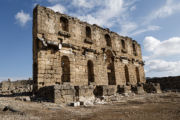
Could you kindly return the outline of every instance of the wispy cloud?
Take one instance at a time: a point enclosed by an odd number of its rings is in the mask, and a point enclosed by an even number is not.
[[[23,10],[22,10],[16,14],[15,17],[16,20],[22,27],[26,25],[26,23],[32,19],[30,16],[30,14],[26,13],[25,14]]]
[[[122,22],[121,25],[121,29],[120,34],[123,35],[128,35],[129,34],[138,28],[138,25],[134,22]]]
[[[89,1],[91,0],[72,0],[72,4],[75,6],[79,7],[90,8],[94,7],[97,2],[93,0]]]
[[[68,1],[62,0],[48,0],[48,2],[55,5],[51,7],[48,7],[56,11],[62,12],[62,13],[66,11],[66,13],[74,16],[78,18],[91,24],[96,24],[104,27],[115,28],[117,27],[122,30],[118,30],[121,35],[130,36],[134,36],[150,31],[155,31],[160,29],[160,27],[154,25],[142,26],[135,22],[130,20],[130,16],[129,14],[135,10],[136,10],[136,4],[134,4],[138,2],[138,0],[91,0],[92,1],[86,0],[71,0],[73,1],[66,0]],[[63,5],[61,4],[62,2],[63,4]]]
[[[59,12],[62,13],[66,12],[66,8],[60,4],[55,4],[57,5],[47,7],[49,8],[55,11],[55,12]]]
[[[135,5],[133,4],[138,0],[90,0],[92,1],[86,0],[71,0],[73,1],[67,0],[48,0],[48,2],[55,5],[55,6],[59,5],[60,7],[57,8],[61,8],[66,9],[66,13],[74,16],[77,17],[82,20],[85,21],[89,22],[91,24],[97,24],[104,27],[112,27],[119,26],[120,28],[120,23],[127,20],[125,20],[126,16],[128,16],[128,11],[132,11],[136,9]],[[64,8],[62,7],[63,5],[64,7]]]
[[[96,11],[92,11],[92,12],[88,10],[87,11],[87,15],[77,15],[80,19],[88,22],[92,24],[96,24],[107,27],[111,27],[113,26],[121,20],[123,16],[123,13],[125,13],[127,9],[128,5],[127,7],[126,1],[125,3],[124,0],[105,0],[103,1],[102,1],[94,5],[93,8],[96,8]]]
[[[129,35],[134,36],[135,36],[143,33],[151,31],[155,31],[160,30],[160,26],[156,26],[150,25],[151,26],[147,26],[147,27],[142,29],[138,29]]]
[[[121,30],[120,34],[131,36],[136,36],[147,32],[160,30],[161,27],[157,25],[152,25],[152,21],[158,19],[160,19],[168,17],[176,13],[180,12],[180,2],[176,0],[166,0],[164,5],[163,5],[159,8],[154,10],[153,9],[151,13],[143,18],[142,21],[139,22],[142,24],[140,24],[133,22],[133,24],[130,23],[132,23],[131,21],[129,22],[130,24],[122,24],[121,28],[123,29]],[[130,9],[131,12],[133,10],[137,8],[133,6]]]
[[[145,20],[144,24],[150,23],[152,21],[156,19],[165,18],[174,14],[178,12],[180,12],[180,1],[178,0],[179,1],[175,0],[166,0],[166,3],[160,7],[160,8],[153,11],[146,17],[145,16]]]

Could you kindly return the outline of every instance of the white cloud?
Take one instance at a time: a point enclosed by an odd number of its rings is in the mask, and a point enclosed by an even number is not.
[[[176,67],[179,66],[180,66],[180,61],[169,61],[157,59],[150,59],[146,61],[145,70],[146,68],[146,73],[149,74],[154,77],[155,76],[175,76],[180,74],[180,67]]]
[[[145,37],[145,39],[143,43],[144,45],[145,50],[150,51],[154,51],[155,47],[156,49],[157,47],[160,43],[160,41],[155,38],[151,36],[147,36],[149,37]]]
[[[94,4],[94,6],[93,7],[97,9],[96,11],[88,13],[87,15],[78,15],[80,19],[88,22],[92,24],[97,24],[101,26],[112,27],[116,22],[117,24],[118,19],[122,17],[124,12],[125,12],[127,8],[125,7],[127,7],[124,1],[125,0],[106,0],[98,2],[98,3],[93,0],[93,1],[98,4]]]
[[[22,10],[16,14],[15,17],[15,18],[17,21],[21,26],[25,26],[27,22],[31,20],[30,14],[26,13],[25,14],[23,10]]]
[[[136,23],[132,22],[125,22],[121,24],[121,29],[122,29],[120,33],[122,35],[128,35],[128,34],[136,29],[137,29],[138,25]]]
[[[130,10],[131,11],[132,11],[136,10],[136,6],[135,5],[131,7]]]
[[[145,50],[146,50],[152,53],[152,57],[160,57],[167,56],[180,55],[180,37],[174,37],[167,40],[161,41],[151,36],[147,36],[149,37],[145,37],[145,39],[143,43],[144,45]]]
[[[142,56],[143,60],[145,60],[145,61],[149,59],[151,57],[147,56]]]
[[[99,25],[103,27],[110,27],[108,28],[115,27],[122,28],[122,29],[119,33],[124,34],[122,35],[127,35],[138,27],[137,24],[128,20],[129,15],[129,11],[130,12],[136,9],[135,2],[136,4],[137,0],[90,0],[92,1],[86,0],[71,0],[73,1],[65,0],[48,0],[49,3],[54,4],[56,4],[52,7],[48,7],[58,11],[63,11],[70,15],[77,17],[83,21],[85,21],[91,24],[95,24]]]
[[[72,3],[74,6],[82,7],[86,8],[90,8],[94,7],[95,4],[93,3],[97,3],[93,0],[92,1],[86,0],[73,0]]]
[[[152,77],[157,76],[155,77],[162,76],[175,76],[180,74],[180,67],[177,66],[180,66],[180,61],[178,57],[180,57],[180,37],[174,37],[170,38],[167,40],[161,41],[156,38],[151,36],[146,36],[144,42],[144,50],[146,50],[149,54],[149,56],[143,56],[143,58],[145,61],[145,68],[147,76],[151,76]]]
[[[46,0],[50,3],[54,3],[64,1],[62,0]]]
[[[178,2],[174,0],[166,0],[166,1],[165,5],[164,5],[158,9],[153,11],[152,12],[149,16],[146,17],[145,22],[145,23],[149,23],[154,20],[156,19],[163,18],[167,17],[178,12],[180,12],[180,4],[179,0]]]
[[[64,8],[61,4],[56,4],[56,5],[48,7],[49,8],[55,11],[55,12],[59,12],[62,13],[66,12],[65,6]]]
[[[131,18],[130,13],[138,8],[135,6],[138,4],[134,4],[139,2],[139,0],[47,0],[47,1],[52,4],[56,4],[54,6],[50,7],[56,11],[65,12],[70,15],[80,18],[82,20],[87,22],[91,24],[96,24],[105,27],[114,28],[112,27],[122,29],[117,32],[122,35],[129,36],[133,37],[149,31],[155,31],[160,30],[160,26],[154,25],[150,25],[151,21],[159,18],[163,18],[171,15],[175,13],[180,10],[180,2],[173,0],[166,0],[164,5],[160,7],[161,8],[155,10],[150,14],[146,17],[137,22],[135,21],[131,21]],[[144,21],[149,24],[142,24]]]

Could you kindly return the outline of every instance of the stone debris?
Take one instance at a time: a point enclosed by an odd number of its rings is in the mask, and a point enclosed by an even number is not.
[[[22,96],[20,97],[16,97],[15,100],[23,101],[27,101],[30,102],[31,100],[32,99],[28,96],[23,96],[25,97]]]
[[[70,106],[76,107],[80,106],[80,102],[72,102],[74,103],[70,103]]]
[[[20,111],[16,110],[13,108],[9,106],[5,106],[2,111],[5,112],[9,111],[15,113],[17,113],[21,115],[24,115],[24,113]]]

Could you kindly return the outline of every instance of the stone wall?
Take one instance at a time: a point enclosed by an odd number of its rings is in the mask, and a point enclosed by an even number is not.
[[[118,35],[118,34],[107,29],[102,28],[96,25],[91,25],[76,18],[63,14],[55,12],[53,10],[37,5],[33,12],[33,68],[34,90],[37,91],[41,88],[47,86],[51,86],[61,84],[68,81],[71,85],[76,86],[101,85],[122,85],[131,84],[135,85],[138,81],[139,82],[145,83],[144,66],[141,54],[141,50],[140,46],[136,41],[131,39],[131,38]]]
[[[33,86],[33,80],[23,80],[13,81],[7,80],[9,81],[2,81],[0,84],[0,95],[30,95],[32,94]]]
[[[73,102],[77,101],[81,101],[88,100],[90,98],[94,97],[94,87],[92,86],[73,86],[69,84],[62,84],[60,85],[56,85],[43,87],[39,89],[36,97],[38,98],[42,98],[42,100],[46,100],[57,103],[64,104]]]
[[[180,76],[176,76],[172,77],[171,76],[169,77],[163,77],[157,78],[159,77],[153,78],[147,78],[147,83],[151,83],[149,82],[154,83],[159,83],[162,90],[180,90]]]

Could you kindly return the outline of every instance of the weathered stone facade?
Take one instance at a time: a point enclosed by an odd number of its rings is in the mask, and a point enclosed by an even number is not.
[[[72,86],[86,86],[91,85],[98,86],[109,85],[113,86],[124,85],[134,85],[138,83],[145,83],[144,67],[142,66],[144,65],[141,54],[141,49],[139,44],[134,40],[128,37],[124,37],[119,35],[118,34],[107,29],[102,28],[96,25],[91,25],[76,18],[68,16],[64,14],[58,13],[48,8],[42,7],[38,5],[35,8],[33,12],[33,69],[34,91],[36,92],[41,88],[47,86],[51,86],[59,84],[66,84],[68,83]]]

